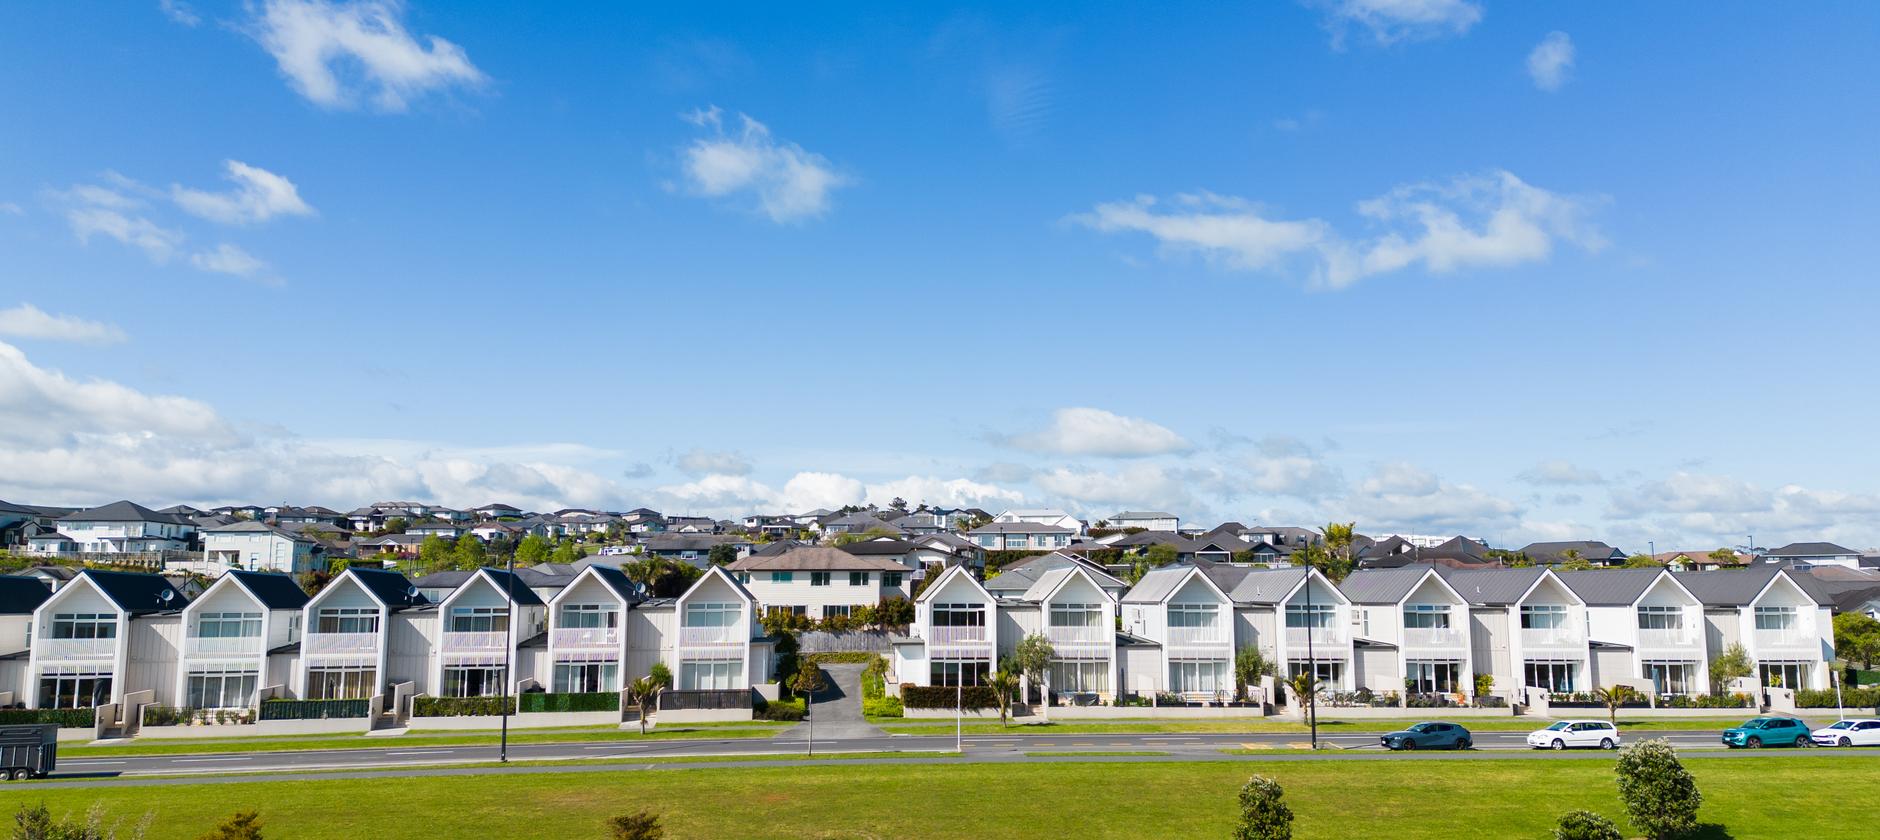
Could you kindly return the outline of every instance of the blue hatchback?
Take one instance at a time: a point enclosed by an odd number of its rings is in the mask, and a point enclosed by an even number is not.
[[[1380,737],[1381,745],[1392,750],[1441,749],[1469,749],[1472,743],[1471,733],[1465,728],[1457,724],[1444,722],[1421,722],[1399,731],[1387,733]]]
[[[1783,746],[1808,747],[1813,746],[1811,729],[1805,722],[1792,718],[1772,716],[1755,718],[1737,727],[1725,730],[1721,737],[1722,743],[1732,748],[1748,748],[1752,749]]]

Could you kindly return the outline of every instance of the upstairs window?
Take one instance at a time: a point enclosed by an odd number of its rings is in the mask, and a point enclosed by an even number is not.
[[[1640,606],[1637,610],[1638,629],[1674,630],[1683,628],[1683,609],[1675,606]]]
[[[117,620],[115,613],[71,613],[69,614],[56,614],[53,618],[50,637],[56,639],[109,639],[116,638]]]
[[[831,573],[827,572],[812,572],[810,575],[810,586],[829,586],[831,578]]]

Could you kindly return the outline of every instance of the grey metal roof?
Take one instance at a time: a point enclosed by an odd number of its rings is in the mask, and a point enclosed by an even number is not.
[[[379,600],[393,610],[398,610],[421,606],[427,603],[421,594],[413,594],[411,582],[402,574],[391,570],[353,567],[347,569],[344,574],[351,575]]]
[[[290,575],[275,573],[231,570],[224,573],[233,577],[268,609],[288,609],[297,610],[305,606],[310,599]]]
[[[1675,578],[1707,606],[1747,606],[1777,575],[1785,573],[1781,567],[1758,566],[1745,569],[1726,569],[1675,574]],[[1800,574],[1788,574],[1789,578],[1800,586],[1818,605],[1832,606],[1834,600],[1811,576]]]
[[[109,521],[128,521],[151,522],[171,524],[190,524],[188,517],[160,513],[126,500],[122,500],[102,506],[80,511],[61,517],[61,521],[74,522]]]
[[[1340,590],[1351,602],[1359,604],[1397,604],[1408,596],[1431,571],[1431,566],[1419,565],[1395,568],[1359,570],[1351,573],[1339,585]]]
[[[1451,566],[1438,564],[1434,566],[1440,575],[1473,606],[1505,606],[1515,604],[1545,572],[1539,568],[1459,569]]]
[[[1636,602],[1665,572],[1658,568],[1620,568],[1582,571],[1557,572],[1558,578],[1589,606],[1628,606]]]
[[[1259,569],[1204,562],[1193,564],[1237,604],[1276,605],[1307,576],[1306,566],[1277,569]]]
[[[1857,556],[1861,553],[1829,542],[1797,542],[1766,552],[1765,557],[1792,558],[1833,556]]]
[[[838,549],[820,546],[808,546],[793,549],[776,555],[747,557],[729,564],[726,568],[733,571],[904,571],[906,567],[901,564],[871,556],[859,556]]]
[[[1602,541],[1592,540],[1574,540],[1531,543],[1519,550],[1538,564],[1552,564],[1565,562],[1564,554],[1568,551],[1576,551],[1581,558],[1590,561],[1608,559],[1625,556],[1622,551]]]
[[[1141,579],[1121,600],[1126,603],[1161,603],[1174,593],[1193,567],[1177,565],[1173,565],[1148,571]]]
[[[1112,592],[1127,590],[1128,584],[1110,575],[1096,565],[1072,556],[1054,552],[1002,568],[999,574],[985,581],[983,585],[991,594],[1009,597],[1026,591],[1050,570],[1077,566],[1090,573],[1100,587]]]
[[[113,602],[128,613],[138,615],[182,609],[190,600],[163,576],[158,574],[110,571],[87,569],[80,572],[78,576],[88,578]]]

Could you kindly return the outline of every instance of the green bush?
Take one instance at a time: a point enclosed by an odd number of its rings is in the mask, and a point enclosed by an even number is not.
[[[1233,836],[1234,840],[1291,840],[1293,814],[1283,800],[1283,789],[1277,781],[1255,774],[1242,788],[1239,795],[1241,814]]]
[[[520,711],[525,713],[538,712],[563,712],[616,711],[620,710],[620,694],[616,692],[572,693],[547,693],[533,692],[520,695]]]
[[[317,700],[290,700],[280,699],[263,701],[260,710],[260,720],[298,720],[344,718],[363,718],[368,716],[370,700],[361,698],[351,699]]]
[[[864,664],[883,659],[880,654],[864,651],[838,651],[807,654],[801,655],[802,659],[822,665],[831,664]]]
[[[793,698],[781,700],[764,702],[762,706],[754,709],[754,717],[761,720],[792,722],[803,720],[806,714],[804,698]]]
[[[1584,810],[1575,810],[1562,815],[1553,833],[1554,840],[1624,840],[1623,836],[1614,823],[1602,815]]]
[[[608,824],[613,840],[663,840],[665,834],[657,815],[647,810],[641,810],[634,813],[616,816],[610,819]]]
[[[1624,748],[1617,761],[1619,792],[1630,822],[1649,840],[1666,840],[1686,834],[1697,826],[1696,818],[1702,799],[1692,776],[1681,764],[1668,740],[1660,738],[1633,743]]]
[[[1658,705],[1663,708],[1688,708],[1705,709],[1746,708],[1751,705],[1752,699],[1748,694],[1737,693],[1726,695],[1679,695],[1661,698]]]
[[[884,697],[887,668],[887,658],[878,656],[868,664],[861,674],[861,686],[864,699]]]
[[[1843,688],[1840,692],[1839,704],[1849,708],[1868,708],[1880,706],[1880,688]],[[1833,708],[1837,706],[1836,690],[1798,690],[1795,694],[1795,703],[1798,708]]]
[[[95,708],[83,708],[81,709],[0,709],[0,725],[17,724],[56,724],[62,728],[87,728],[96,726]]]
[[[889,717],[902,717],[904,713],[904,707],[901,698],[884,697],[864,697],[862,703],[864,716]]]
[[[498,716],[507,712],[514,713],[516,706],[514,697],[440,697],[420,696],[413,699],[413,717]]]
[[[172,726],[253,724],[257,713],[252,709],[199,709],[184,707],[148,706],[143,707],[142,720],[143,726]]]
[[[905,709],[952,709],[958,706],[965,709],[996,709],[999,703],[995,692],[988,686],[967,686],[962,689],[948,686],[922,686],[904,685],[902,689],[902,701]]]

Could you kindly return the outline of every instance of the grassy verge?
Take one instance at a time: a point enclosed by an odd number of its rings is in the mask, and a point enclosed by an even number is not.
[[[1203,720],[1118,719],[1113,721],[1081,721],[1002,725],[996,722],[968,722],[962,727],[967,734],[1027,735],[1031,734],[1232,733],[1305,733],[1311,730],[1306,724],[1272,719]],[[1621,729],[1696,731],[1720,731],[1742,721],[1728,718],[1628,719],[1622,716],[1617,722]],[[1339,720],[1328,716],[1319,721],[1320,734],[1363,733],[1401,729],[1426,718]],[[1474,732],[1504,731],[1525,732],[1543,728],[1554,719],[1509,717],[1453,720]],[[901,721],[883,724],[883,729],[892,733],[937,734],[942,730],[950,733],[956,725],[951,721]],[[1755,715],[1746,713],[1741,720],[1746,720]]]
[[[192,739],[156,740],[109,746],[61,746],[60,755],[67,758],[220,753],[384,748],[397,749],[438,746],[493,745],[498,736],[495,732],[455,732],[447,731],[417,731],[401,736],[305,736],[253,739]],[[509,733],[509,743],[520,744],[702,739],[765,738],[774,736],[781,728],[776,726],[741,728],[693,728],[689,726],[658,729],[642,735],[636,730],[621,730],[613,727]]]
[[[1157,751],[1140,751],[1112,750],[1108,751],[1092,750],[1081,751],[1075,750],[1065,751],[1033,751],[1024,753],[1028,757],[1079,757],[1102,756],[1132,756],[1165,757],[1170,753]]]
[[[643,772],[382,778],[329,781],[300,779],[260,780],[207,787],[192,785],[31,791],[7,797],[8,807],[44,801],[57,814],[81,815],[96,802],[107,820],[132,824],[146,812],[154,815],[150,839],[193,838],[236,808],[258,808],[270,840],[299,838],[602,837],[608,817],[646,807],[660,815],[670,838],[1038,838],[1222,837],[1231,833],[1237,790],[1251,772],[1275,777],[1284,785],[1300,840],[1373,836],[1418,840],[1463,836],[1541,837],[1566,809],[1587,808],[1624,821],[1614,790],[1610,755],[1545,761],[1427,761],[1408,772],[1396,762],[1196,762],[988,764],[857,766],[846,762],[782,768],[700,768],[683,773]],[[1699,817],[1737,838],[1804,837],[1819,840],[1873,836],[1865,805],[1849,799],[1880,776],[1880,758],[1822,753],[1733,759],[1692,758],[1687,762],[1706,798]],[[919,808],[882,807],[884,802],[920,802]],[[1129,791],[1162,791],[1154,795],[1112,795]]]

